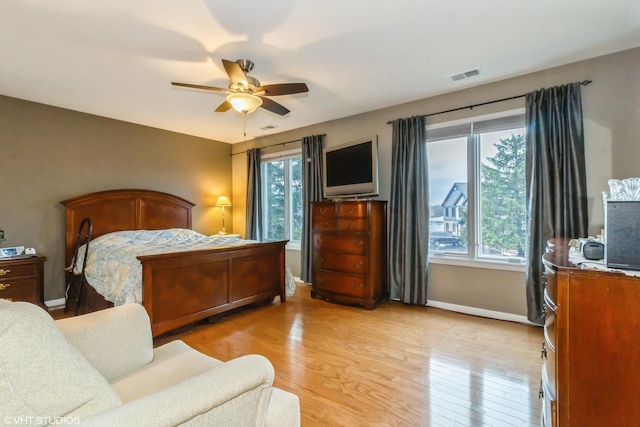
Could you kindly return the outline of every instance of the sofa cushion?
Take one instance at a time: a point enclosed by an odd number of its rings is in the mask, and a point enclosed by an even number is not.
[[[132,303],[73,317],[57,320],[56,324],[63,334],[80,352],[95,369],[110,383],[114,380],[150,363],[153,359],[153,341],[149,317],[142,305]],[[116,343],[119,345],[105,345],[105,343]]]
[[[0,397],[0,415],[4,417],[46,417],[48,424],[59,417],[77,417],[82,418],[121,405],[119,398],[107,382],[62,334],[48,313],[36,305],[24,302],[11,302],[0,299]]]
[[[175,385],[183,381],[208,371],[221,364],[222,362],[197,351],[180,340],[176,340],[165,344],[155,349],[153,361],[149,364],[111,383],[112,387],[124,403],[132,401]]]

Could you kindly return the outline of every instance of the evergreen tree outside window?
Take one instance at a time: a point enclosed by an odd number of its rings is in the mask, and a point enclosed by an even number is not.
[[[524,258],[526,245],[525,194],[525,153],[524,128],[511,131],[494,132],[480,135],[480,143],[481,165],[480,172],[481,214],[482,224],[480,228],[481,232],[481,254]]]
[[[303,209],[302,208],[302,179],[301,156],[297,154],[271,159],[267,156],[263,159],[261,170],[263,187],[262,191],[263,203],[263,239],[267,241],[286,240],[293,244],[299,244],[301,239]]]

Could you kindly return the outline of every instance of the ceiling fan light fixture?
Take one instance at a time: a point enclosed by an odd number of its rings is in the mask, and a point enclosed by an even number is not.
[[[232,93],[227,96],[227,100],[232,106],[235,110],[241,113],[249,113],[253,112],[262,105],[263,101],[260,97],[249,93]]]

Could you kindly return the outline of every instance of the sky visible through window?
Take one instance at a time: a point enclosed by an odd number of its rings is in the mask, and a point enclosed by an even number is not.
[[[467,142],[466,138],[457,138],[453,139],[428,143],[429,169],[429,205],[440,205],[455,182],[467,182],[467,150],[466,146]]]
[[[460,182],[467,183],[467,137],[463,137],[443,141],[431,142],[428,144],[429,166],[429,193],[430,205],[437,205],[441,204],[455,182]],[[486,164],[486,158],[494,156],[497,151],[494,145],[502,138],[509,138],[512,133],[523,133],[524,129],[493,132],[483,134],[482,153],[482,162]]]

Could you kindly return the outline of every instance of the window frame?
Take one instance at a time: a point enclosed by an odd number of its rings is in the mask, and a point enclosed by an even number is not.
[[[262,203],[263,208],[262,217],[262,239],[266,241],[266,228],[268,215],[266,211],[267,183],[265,179],[265,172],[266,164],[275,161],[286,160],[298,157],[301,159],[302,155],[302,148],[295,149],[265,154],[261,155],[260,163]],[[290,167],[285,167],[285,235],[284,239],[289,240],[287,244],[287,249],[301,249],[301,241],[297,241],[291,240],[293,221],[291,208],[292,202],[291,180],[290,173]]]
[[[467,149],[466,163],[467,171],[467,215],[468,253],[462,253],[429,249],[429,262],[435,264],[443,264],[525,272],[527,264],[526,258],[508,258],[502,259],[495,257],[481,255],[479,248],[481,240],[481,206],[480,193],[481,179],[480,134],[500,130],[505,130],[525,127],[524,119],[525,109],[520,108],[501,112],[465,118],[458,120],[426,125],[427,144],[434,142],[463,137],[467,139],[466,145]]]

